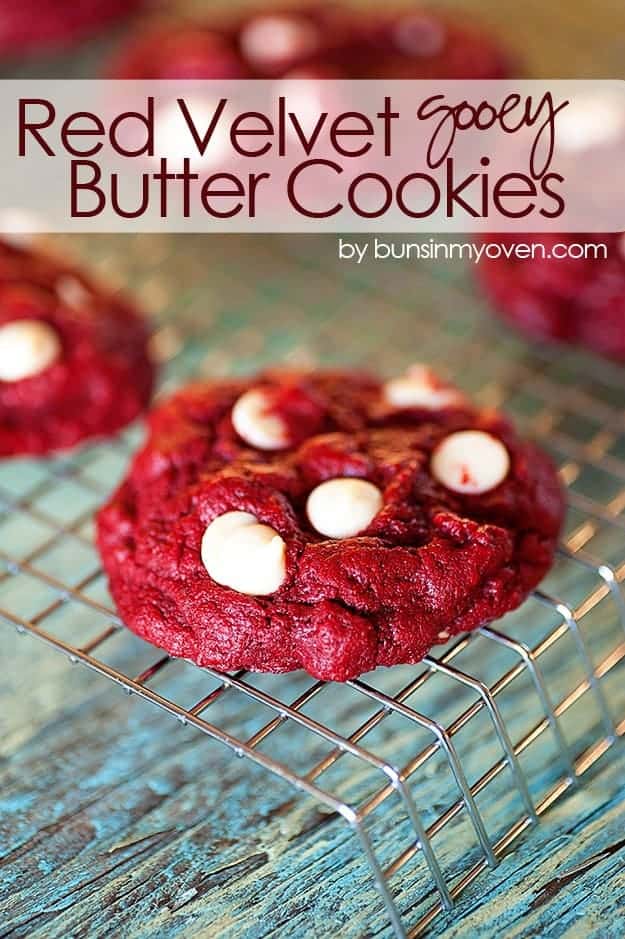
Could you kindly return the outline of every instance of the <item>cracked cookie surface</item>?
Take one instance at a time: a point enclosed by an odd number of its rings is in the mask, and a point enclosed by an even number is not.
[[[136,456],[127,478],[98,515],[98,542],[114,599],[128,627],[172,654],[215,668],[281,672],[303,667],[320,679],[346,680],[381,665],[418,662],[436,642],[491,621],[519,604],[550,567],[563,515],[563,497],[553,464],[541,451],[520,439],[503,415],[474,408],[463,395],[422,367],[388,383],[356,372],[267,372],[252,379],[198,383],[183,389],[152,412],[148,442]],[[248,423],[236,421],[237,409],[247,413]]]

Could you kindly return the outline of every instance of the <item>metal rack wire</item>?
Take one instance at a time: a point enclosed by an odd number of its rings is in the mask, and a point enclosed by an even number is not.
[[[519,356],[504,337],[493,347],[480,326],[458,344],[458,317],[447,331],[433,312],[418,325],[421,343],[436,342],[439,357],[451,368],[476,350],[496,357],[492,383],[475,388],[482,400],[512,407],[552,447],[569,490],[570,516],[554,572],[519,611],[426,657],[419,666],[381,670],[338,687],[300,674],[284,677],[218,673],[145,650],[149,658],[137,673],[111,663],[108,649],[130,640],[109,601],[91,537],[90,519],[135,445],[135,433],[50,463],[10,465],[0,469],[0,619],[50,646],[221,744],[281,779],[347,824],[376,884],[389,926],[397,936],[418,936],[482,874],[494,866],[558,799],[569,793],[625,732],[625,602],[620,588],[625,576],[625,427],[619,371],[606,367],[581,390],[572,378],[580,365],[574,354]],[[340,273],[328,271],[329,288],[388,305],[396,302],[378,281],[346,286]],[[181,670],[203,689],[191,704],[186,700],[184,679],[169,689],[167,674]],[[231,729],[230,714],[245,709],[252,713],[252,732]],[[452,297],[457,286],[447,282],[441,288]],[[177,381],[187,366],[184,362],[173,369]]]

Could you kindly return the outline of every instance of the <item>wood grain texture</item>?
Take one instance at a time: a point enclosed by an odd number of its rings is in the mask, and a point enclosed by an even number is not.
[[[385,912],[347,825],[277,779],[118,690],[0,622],[0,935],[35,939],[217,937],[229,939],[389,936]],[[358,360],[395,368],[414,352],[463,366],[464,342],[477,337],[486,349],[481,307],[464,272],[442,266],[411,271],[349,272],[347,285],[332,268],[333,243],[320,238],[286,246],[278,239],[226,239],[208,260],[195,238],[172,240],[150,236],[139,241],[101,238],[80,247],[106,275],[132,285],[155,317],[161,341],[176,347],[186,337],[176,368],[165,372],[166,387],[182,373],[242,371],[287,355],[291,362]],[[597,765],[581,789],[555,805],[495,870],[479,878],[449,915],[436,919],[430,934],[461,939],[496,936],[621,939],[625,932],[625,758],[622,746]],[[436,5],[477,15],[518,51],[530,75],[621,77],[625,72],[625,12],[621,0],[550,2],[528,0],[521,6],[495,0],[451,0]],[[499,755],[487,720],[471,722],[470,737],[458,743],[472,779]],[[414,786],[415,797],[429,820],[446,807],[452,787],[439,760]],[[392,720],[382,725],[374,745],[390,758],[405,759],[426,743],[413,726]],[[522,342],[495,332],[488,373],[505,384],[528,359]],[[432,898],[430,879],[419,865],[403,869],[395,886],[407,923],[413,922],[425,894]],[[446,873],[460,875],[459,856],[479,856],[465,817],[452,822],[440,851]],[[99,43],[66,61],[19,66],[11,74],[89,74],[107,46]],[[518,808],[505,773],[480,804],[494,834]],[[308,767],[328,749],[286,729],[268,750]],[[538,716],[528,684],[518,683],[501,704],[516,734]],[[258,710],[238,699],[218,714],[221,724],[244,739],[261,725]],[[135,675],[152,659],[133,637],[121,636],[112,643],[111,662]],[[353,730],[363,715],[346,693],[331,694],[322,709],[344,733]],[[89,551],[76,543],[61,557],[45,559],[66,578],[77,580],[90,563]],[[407,843],[405,819],[388,811],[377,823],[389,857]],[[533,788],[542,789],[560,772],[547,745],[532,753]],[[348,797],[361,797],[375,783],[347,763],[335,783]],[[0,533],[16,551],[46,534],[3,518]],[[105,452],[86,472],[111,485],[124,464]],[[65,638],[84,635],[85,613],[68,604],[59,614]],[[623,532],[596,532],[597,550],[623,560]],[[31,583],[5,585],[2,603],[39,603]],[[182,674],[162,684],[191,703],[202,695],[199,687]],[[456,705],[441,686],[428,700],[434,716],[447,719]],[[509,402],[531,419],[539,392],[525,387],[525,400]],[[37,468],[22,466],[11,484],[36,485]],[[485,681],[500,673],[505,657],[496,654],[483,664]],[[427,309],[439,328],[427,331],[415,322],[414,309]],[[586,703],[566,728],[572,734],[586,733]],[[59,510],[71,513],[82,490],[67,490]],[[538,615],[534,609],[521,624],[529,638]],[[388,342],[389,322],[402,337],[401,348]],[[206,10],[205,0],[190,0],[184,8]],[[367,291],[372,280],[377,288],[375,308]],[[282,693],[296,696],[296,679]],[[564,678],[553,663],[553,683]],[[602,613],[594,625],[601,641]]]
[[[345,824],[294,795],[291,790],[187,730],[177,727],[147,706],[126,698],[78,668],[67,674],[68,664],[41,648],[33,640],[2,635],[3,648],[11,656],[14,677],[1,690],[10,745],[4,749],[0,778],[1,908],[2,935],[47,937],[124,935],[157,936],[388,935],[381,909]],[[468,937],[479,935],[545,936],[622,936],[625,881],[623,833],[625,784],[625,758],[622,752],[586,781],[585,788],[551,810],[541,823],[494,872],[480,879],[461,901],[454,917],[437,919],[432,934]],[[30,668],[37,677],[41,724],[22,734],[31,710],[16,705],[22,675]]]

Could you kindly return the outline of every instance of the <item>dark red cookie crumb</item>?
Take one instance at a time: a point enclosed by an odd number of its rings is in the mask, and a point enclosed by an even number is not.
[[[607,357],[625,362],[625,236],[621,234],[541,234],[517,236],[497,236],[497,240],[510,250],[520,241],[544,246],[545,257],[540,249],[532,258],[501,257],[490,259],[484,255],[477,267],[478,279],[489,298],[505,319],[532,337],[583,345]],[[561,254],[572,245],[582,246],[578,253],[587,253],[588,257],[549,257],[554,248]],[[607,257],[596,257],[583,246],[600,244],[607,245]]]
[[[59,345],[59,355],[41,371],[18,380],[0,380],[0,456],[39,455],[66,449],[87,438],[112,434],[133,420],[149,403],[155,372],[147,354],[148,332],[146,324],[129,302],[97,285],[81,271],[41,252],[0,242],[0,331],[9,324],[22,321],[42,323],[49,328]],[[0,363],[3,355],[3,342],[0,337]]]
[[[380,665],[418,662],[435,643],[489,622],[518,605],[551,565],[563,514],[563,497],[554,467],[542,452],[518,438],[508,421],[497,413],[475,410],[463,397],[436,398],[437,410],[389,399],[388,386],[370,376],[349,372],[273,373],[246,380],[203,383],[185,388],[151,413],[149,439],[137,456],[125,481],[98,515],[98,543],[114,599],[128,627],[172,654],[215,668],[282,672],[302,667],[321,679],[345,680]],[[213,579],[202,559],[204,533],[219,519],[243,511],[278,535],[284,546],[284,572],[281,584],[267,595],[251,595]],[[459,492],[444,485],[433,455],[452,434],[475,429],[505,456],[507,468],[497,483],[481,493]],[[356,477],[381,495],[380,506],[362,531],[343,537],[328,537],[315,528],[308,499],[327,480],[352,480]],[[273,451],[249,445],[234,428],[243,426],[232,409],[250,389],[264,396],[263,420],[277,420],[287,436]],[[437,394],[448,386],[432,385]]]

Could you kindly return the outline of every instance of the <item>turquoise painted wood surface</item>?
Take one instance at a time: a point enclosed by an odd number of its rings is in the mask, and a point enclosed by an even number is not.
[[[2,649],[12,667],[2,672],[3,760],[0,777],[1,913],[3,935],[44,937],[93,936],[333,936],[387,935],[379,902],[360,866],[355,864],[343,823],[294,798],[293,792],[185,729],[174,726],[148,706],[122,696],[31,640],[2,633]],[[583,790],[556,806],[526,840],[492,873],[479,880],[460,902],[454,917],[437,919],[432,933],[448,936],[622,936],[625,923],[625,758],[622,752],[589,778]]]

